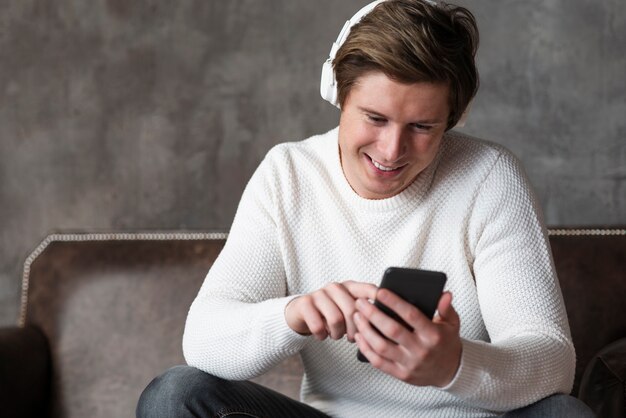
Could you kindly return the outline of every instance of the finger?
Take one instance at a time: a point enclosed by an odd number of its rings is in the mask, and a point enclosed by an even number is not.
[[[352,281],[346,281],[342,283],[336,283],[328,286],[328,290],[333,293],[333,298],[341,310],[345,320],[346,334],[348,341],[353,342],[356,331],[356,327],[353,320],[353,315],[356,310],[355,305],[355,300],[359,298],[374,299],[377,290],[377,286],[367,283]]]
[[[401,336],[400,333],[409,331],[404,326],[381,310],[375,305],[363,299],[358,299],[355,304],[357,310],[361,313],[368,324],[372,324],[378,334],[380,334],[396,343]]]
[[[432,323],[430,319],[416,307],[403,299],[388,289],[380,289],[377,294],[377,300],[393,311],[409,325],[415,330],[425,331],[432,327]]]
[[[298,308],[308,330],[310,334],[319,340],[324,340],[328,335],[328,333],[325,322],[321,314],[315,306],[312,299],[311,295],[301,298],[297,301],[299,304]]]
[[[325,323],[325,326],[331,338],[336,340],[342,338],[346,331],[346,322],[342,312],[326,289],[322,289],[313,294],[314,304],[321,315]]]
[[[353,315],[356,310],[355,305],[355,300],[349,290],[346,288],[345,283],[332,283],[325,288],[327,294],[338,307],[342,313],[344,329],[349,341],[354,341],[354,335],[356,331],[356,327],[353,320]]]
[[[360,351],[368,360],[371,365],[385,373],[407,382],[410,377],[410,372],[401,363],[384,358],[375,352],[365,339],[361,333],[356,333],[355,339]]]
[[[358,331],[355,335],[355,342],[359,350],[363,356],[367,358],[367,359],[371,364],[371,359],[376,355],[373,351],[372,349],[367,342],[359,332]],[[356,323],[356,318],[355,321]]]
[[[452,301],[453,297],[451,292],[445,291],[439,301],[437,311],[437,315],[434,319],[434,322],[439,323],[445,322],[454,325],[459,325],[460,321],[458,314],[452,305]]]
[[[380,311],[376,307],[371,307],[376,311],[371,318],[376,317],[380,315],[379,319],[386,322],[390,322],[390,324],[381,325],[373,323],[367,318],[360,311],[355,314],[355,322],[361,338],[365,340],[372,351],[378,356],[390,361],[399,361],[404,353],[392,339],[391,341],[379,327],[390,326],[392,327],[397,326],[404,329],[404,327]],[[408,332],[405,328],[403,332]],[[369,305],[371,305],[367,302],[363,302]],[[363,301],[361,298],[359,301]]]
[[[352,281],[347,281],[342,283],[350,293],[354,299],[362,298],[370,300],[375,300],[378,289],[376,285],[369,283],[358,282]]]
[[[386,363],[394,363],[398,355],[398,350],[396,344],[383,337],[361,314],[355,313],[355,322],[359,330],[355,336],[355,340],[360,351],[369,361],[375,368],[384,368]]]

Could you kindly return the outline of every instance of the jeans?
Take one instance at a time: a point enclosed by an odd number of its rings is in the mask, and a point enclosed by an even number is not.
[[[189,366],[178,366],[170,369],[153,380],[144,391],[139,400],[136,412],[136,418],[219,418],[223,417],[290,418],[329,418],[329,416],[305,404],[274,391],[251,382],[241,381],[228,381],[213,376]],[[595,416],[587,406],[576,398],[565,395],[553,395],[529,406],[505,413],[502,417],[507,418],[563,417],[572,418],[591,418]]]

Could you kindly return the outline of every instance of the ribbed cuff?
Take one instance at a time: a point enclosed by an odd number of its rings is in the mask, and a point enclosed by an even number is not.
[[[472,397],[479,389],[483,380],[484,370],[483,365],[485,364],[483,358],[484,348],[481,346],[486,343],[478,341],[462,340],[462,352],[460,364],[456,374],[450,383],[446,386],[440,389],[460,398],[465,399]]]
[[[300,295],[292,295],[292,296],[264,301],[269,312],[263,325],[266,335],[270,336],[272,345],[278,350],[286,354],[291,355],[295,354],[303,348],[309,337],[297,333],[288,326],[285,317],[285,309],[287,304],[293,299]]]

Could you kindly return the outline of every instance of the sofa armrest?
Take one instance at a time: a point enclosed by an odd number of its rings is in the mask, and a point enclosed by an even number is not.
[[[2,405],[3,416],[19,418],[49,416],[48,408],[50,395],[51,364],[48,343],[44,334],[37,328],[33,326],[27,326],[23,328],[13,327],[0,328],[0,388],[0,405]]]
[[[626,337],[615,342],[608,345],[595,355],[586,368],[582,378],[578,397],[590,407],[600,417],[626,417]]]

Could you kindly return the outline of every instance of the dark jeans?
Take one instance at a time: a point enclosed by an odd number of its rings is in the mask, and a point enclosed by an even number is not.
[[[153,380],[144,391],[139,400],[136,413],[137,418],[192,418],[240,417],[279,418],[329,418],[327,415],[303,403],[299,402],[279,393],[254,383],[245,381],[232,381],[224,380],[188,366],[178,366],[170,369]]]
[[[251,382],[241,381],[229,381],[218,378],[188,366],[176,366],[152,381],[141,395],[136,412],[137,418],[216,418],[220,417],[295,418],[329,418],[329,416],[305,404],[274,391]],[[503,418],[517,418],[544,417],[591,418],[595,416],[586,405],[574,397],[563,395],[554,395],[527,407],[506,413]]]

